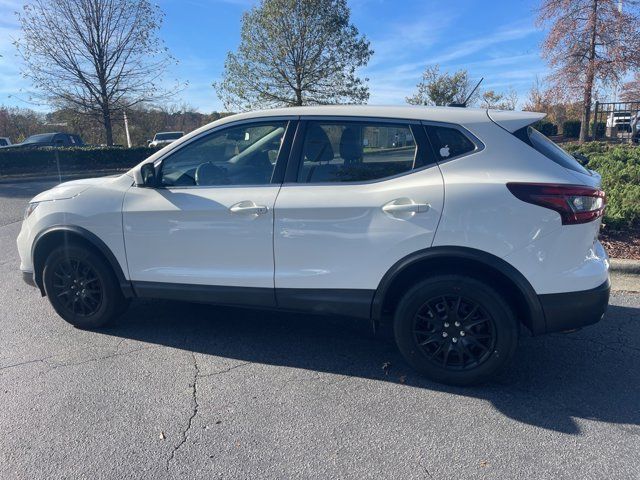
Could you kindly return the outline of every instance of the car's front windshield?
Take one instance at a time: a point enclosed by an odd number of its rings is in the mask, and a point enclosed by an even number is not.
[[[159,141],[170,140],[175,140],[180,138],[184,135],[183,134],[182,132],[166,132],[162,133],[159,133],[155,135],[155,140]]]
[[[51,142],[54,135],[50,134],[36,134],[38,135],[33,135],[29,137],[22,142],[24,144],[40,143]]]

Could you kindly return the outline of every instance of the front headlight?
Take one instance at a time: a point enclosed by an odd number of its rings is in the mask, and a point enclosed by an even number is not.
[[[25,211],[24,219],[26,220],[33,212],[39,204],[39,202],[33,202],[29,203]]]

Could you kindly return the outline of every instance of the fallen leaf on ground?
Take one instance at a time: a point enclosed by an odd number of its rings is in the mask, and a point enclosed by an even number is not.
[[[382,369],[384,372],[386,376],[388,373],[388,371],[391,365],[391,362],[384,362],[382,366]]]
[[[159,437],[160,439],[165,440],[166,438],[165,434],[163,434],[165,433],[161,431]]]

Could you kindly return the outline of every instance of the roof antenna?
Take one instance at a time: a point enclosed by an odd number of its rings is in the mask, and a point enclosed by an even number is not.
[[[469,101],[480,85],[484,79],[484,77],[482,77],[468,96],[462,103],[451,103],[447,105],[450,107],[457,107],[466,108]]]

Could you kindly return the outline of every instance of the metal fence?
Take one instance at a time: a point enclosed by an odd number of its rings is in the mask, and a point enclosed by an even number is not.
[[[594,140],[624,143],[633,143],[638,144],[640,141],[640,101],[632,102],[612,102],[604,103],[596,102],[594,112],[594,121],[591,126],[591,135]]]

